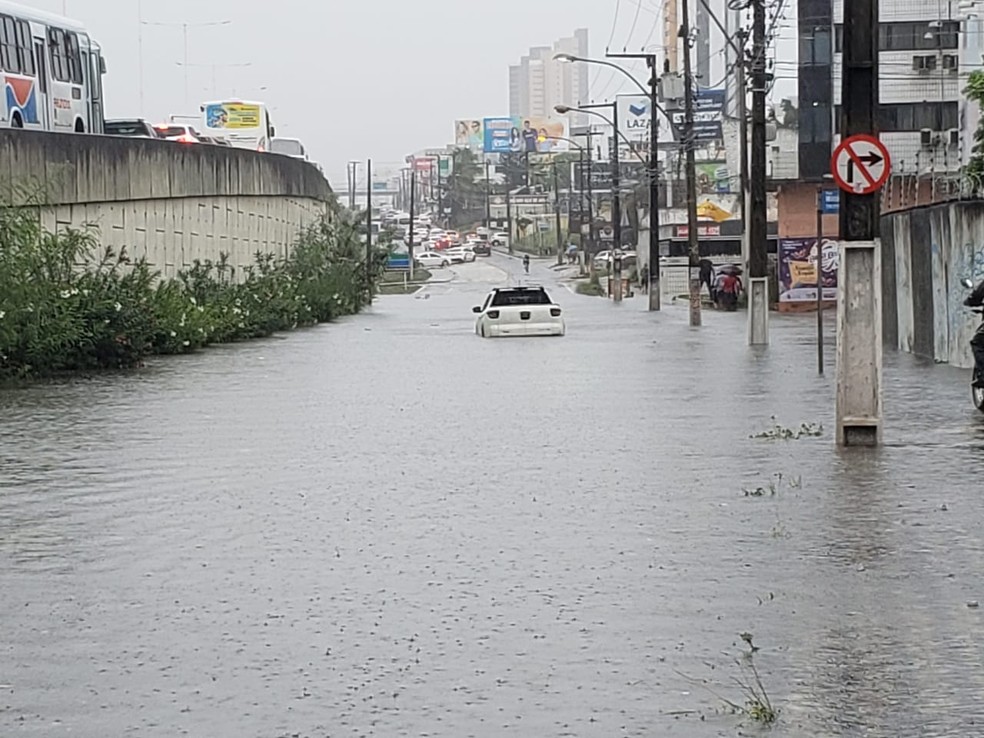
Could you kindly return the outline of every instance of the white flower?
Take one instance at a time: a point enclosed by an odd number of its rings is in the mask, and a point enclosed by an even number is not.
[[[183,340],[183,346],[186,347],[190,346],[190,342],[189,340],[185,340],[184,342]]]
[[[171,331],[170,334],[170,335],[172,338],[177,336],[175,335],[177,335],[175,331]]]
[[[120,312],[122,308],[122,305],[118,301],[114,303],[114,307],[116,312]]]
[[[192,305],[197,305],[197,301],[195,297],[191,295],[190,300]]]
[[[5,316],[5,311],[0,310],[0,320],[2,320]]]
[[[67,299],[72,296],[72,292],[69,290],[63,290],[59,293],[62,299]]]

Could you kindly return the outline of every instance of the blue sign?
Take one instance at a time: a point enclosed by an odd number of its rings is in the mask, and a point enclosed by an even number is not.
[[[822,189],[821,208],[822,214],[837,214],[839,211],[840,195],[840,190],[830,189]]]
[[[409,270],[410,266],[409,254],[390,254],[385,267],[386,270],[396,271]]]

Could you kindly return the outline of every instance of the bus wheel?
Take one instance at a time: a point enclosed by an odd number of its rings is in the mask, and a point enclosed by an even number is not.
[[[82,121],[78,120],[75,125],[75,132],[78,133],[84,133],[85,131],[84,125]]]
[[[21,118],[19,114],[15,113],[12,117],[11,122],[11,128],[22,129],[23,127],[23,123]]]

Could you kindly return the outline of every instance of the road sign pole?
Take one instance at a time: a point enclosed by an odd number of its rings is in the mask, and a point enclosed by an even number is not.
[[[840,205],[840,256],[837,313],[837,376],[836,409],[837,442],[839,446],[879,446],[882,441],[882,348],[881,263],[879,231],[880,201],[879,191],[891,171],[887,152],[877,138],[878,76],[878,0],[853,0],[844,4],[843,35],[842,113],[840,129],[844,138],[832,156],[832,174],[843,192]]]

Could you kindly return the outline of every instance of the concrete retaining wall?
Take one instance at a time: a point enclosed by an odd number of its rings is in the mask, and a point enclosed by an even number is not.
[[[232,265],[239,267],[252,263],[255,252],[285,253],[301,228],[325,212],[332,195],[328,182],[312,164],[286,157],[217,146],[179,144],[175,142],[90,135],[61,134],[0,130],[0,193],[23,205],[42,196],[41,219],[50,230],[90,225],[98,229],[101,244],[119,249],[126,247],[131,257],[144,257],[167,277],[197,259],[217,259],[221,252],[228,252]]]
[[[981,319],[961,304],[968,293],[959,283],[964,277],[978,282],[984,278],[984,202],[969,201],[944,204],[899,212],[884,216],[882,220],[883,329],[885,342],[901,350],[967,369],[973,365],[969,342]]]

